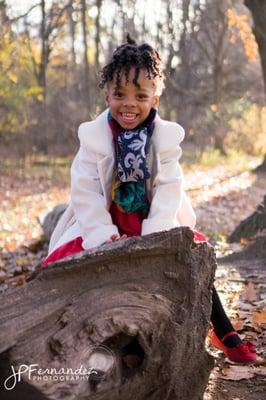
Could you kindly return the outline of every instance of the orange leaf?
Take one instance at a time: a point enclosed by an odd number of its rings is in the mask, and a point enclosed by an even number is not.
[[[257,326],[266,329],[266,310],[261,310],[263,311],[258,311],[254,313],[253,312],[252,318],[252,322],[254,326]]]

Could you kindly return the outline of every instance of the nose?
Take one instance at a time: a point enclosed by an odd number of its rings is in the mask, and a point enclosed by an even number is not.
[[[131,96],[127,96],[124,100],[124,104],[122,104],[126,107],[135,107],[136,105],[136,101],[135,97]]]

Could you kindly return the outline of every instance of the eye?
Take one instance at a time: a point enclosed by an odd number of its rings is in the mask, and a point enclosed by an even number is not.
[[[147,99],[148,96],[145,94],[138,94],[138,98],[144,100],[142,99]]]
[[[124,95],[120,92],[114,92],[114,97],[119,98],[120,98]]]

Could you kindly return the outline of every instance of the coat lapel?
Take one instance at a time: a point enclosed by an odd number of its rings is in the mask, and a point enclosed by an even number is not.
[[[107,120],[109,108],[102,113],[90,124],[90,129],[93,135],[88,135],[88,137],[95,137],[94,143],[90,145],[96,151],[98,160],[97,163],[100,180],[107,207],[109,207],[111,203],[111,193],[113,177],[113,173],[115,164],[114,146],[113,142],[112,133]],[[147,186],[148,197],[151,201],[153,181],[159,169],[159,161],[158,154],[166,149],[169,149],[169,141],[174,146],[176,145],[175,141],[177,140],[176,129],[177,131],[177,124],[162,120],[157,114],[155,121],[155,126],[151,141],[151,145],[147,160],[148,166],[151,176],[146,182]],[[175,131],[173,135],[173,130]]]
[[[113,174],[115,162],[114,154],[112,153],[110,154],[105,156],[98,160],[97,163],[98,171],[103,193],[105,198],[107,208],[108,207],[109,207],[111,203],[111,196],[112,186]]]

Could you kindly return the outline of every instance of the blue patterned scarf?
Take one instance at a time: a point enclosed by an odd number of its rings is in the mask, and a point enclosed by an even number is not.
[[[146,159],[149,149],[150,141],[154,127],[154,121],[156,114],[156,110],[152,108],[148,116],[145,121],[133,130],[124,130],[112,116],[110,111],[108,115],[108,122],[111,128],[115,145],[116,157],[116,168],[113,185],[112,196],[113,201],[117,204],[120,210],[125,212],[148,211],[149,205],[146,194],[146,187],[145,182],[150,176],[146,163]]]

